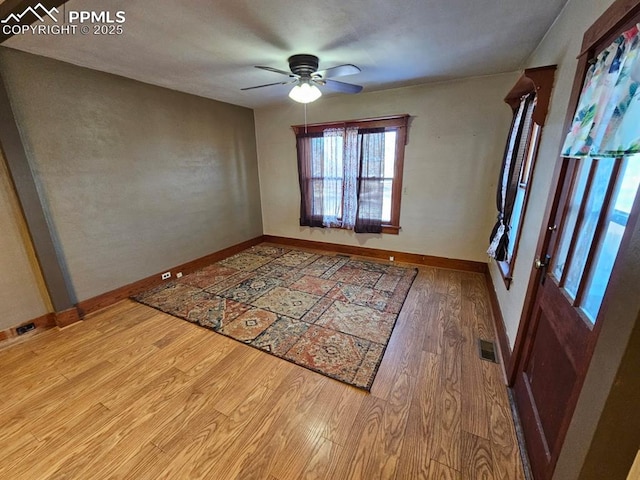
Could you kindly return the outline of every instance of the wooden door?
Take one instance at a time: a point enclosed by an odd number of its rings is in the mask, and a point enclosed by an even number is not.
[[[561,183],[552,222],[548,225],[549,247],[544,256],[537,261],[537,266],[542,272],[538,279],[539,284],[533,306],[526,339],[514,386],[517,404],[523,426],[527,448],[536,480],[549,478],[572,414],[597,337],[597,325],[600,309],[618,253],[624,248],[623,239],[631,224],[635,222],[639,205],[634,208],[640,179],[640,155],[622,159],[565,159],[561,175]]]
[[[637,192],[640,181],[640,155],[625,158],[579,159],[560,158],[554,177],[557,183],[550,198],[546,222],[538,243],[537,275],[533,275],[521,328],[515,344],[512,383],[532,470],[536,480],[551,479],[598,337],[601,306],[606,307],[606,294],[619,252],[624,250],[627,238],[637,220],[640,207],[640,196]],[[640,1],[617,0],[585,34],[567,125],[576,107],[589,59],[594,57],[631,23],[640,21]]]

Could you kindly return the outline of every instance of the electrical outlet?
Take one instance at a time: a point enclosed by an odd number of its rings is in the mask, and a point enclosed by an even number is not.
[[[18,327],[17,326],[16,331],[17,335],[22,335],[36,328],[34,323],[32,322]]]
[[[166,273],[162,273],[161,278],[162,276],[162,280],[165,280],[170,278],[171,276],[171,272],[164,272]]]
[[[177,272],[176,274],[176,278],[181,278],[183,276],[182,272]]]
[[[395,259],[395,257],[394,256],[390,256],[389,258],[390,259],[388,260],[393,262]]]

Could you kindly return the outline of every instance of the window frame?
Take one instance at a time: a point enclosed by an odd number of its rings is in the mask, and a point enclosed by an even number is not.
[[[522,204],[517,226],[509,239],[509,243],[513,245],[511,257],[505,260],[497,260],[496,263],[503,279],[506,289],[509,290],[513,277],[520,240],[528,206],[529,195],[534,178],[538,150],[543,133],[543,128],[548,110],[555,73],[556,65],[526,69],[504,99],[515,114],[523,96],[535,92],[535,106],[531,114],[532,119],[530,132],[522,132],[522,137],[528,139],[524,159],[519,173],[517,189],[524,189]],[[507,143],[513,134],[513,124],[507,137]],[[527,176],[525,183],[521,180],[526,172]],[[513,225],[513,217],[509,219],[509,224]]]
[[[318,123],[292,126],[296,136],[314,136],[323,133],[325,129],[342,128],[374,129],[383,128],[387,131],[396,131],[394,174],[392,185],[391,204],[391,218],[389,222],[382,224],[382,233],[389,234],[398,234],[401,229],[400,218],[405,148],[408,139],[407,132],[410,115],[406,114],[389,116],[333,122]]]

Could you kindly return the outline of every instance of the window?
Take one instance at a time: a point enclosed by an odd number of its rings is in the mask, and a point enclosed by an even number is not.
[[[551,275],[563,289],[566,296],[574,302],[593,324],[596,320],[622,240],[640,184],[640,153],[618,159],[609,157],[597,158],[588,157],[579,159],[568,201],[565,216],[564,227],[560,233],[558,248],[551,269]]]
[[[489,255],[496,259],[506,285],[509,289],[516,256],[519,239],[526,210],[528,193],[534,170],[536,156],[542,128],[546,116],[555,67],[549,66],[526,70],[504,100],[512,107],[513,117],[499,178],[497,196],[498,218],[490,237]]]
[[[292,127],[296,133],[301,201],[300,226],[352,229],[358,233],[398,233],[400,226],[399,222],[403,164],[408,115],[390,117]]]
[[[512,241],[508,242],[507,247],[507,255],[506,262],[511,264],[515,252],[515,248],[520,232],[520,227],[524,214],[524,205],[526,196],[528,192],[533,166],[540,128],[537,124],[533,123],[531,128],[527,135],[527,150],[521,166],[517,184],[513,209],[509,225],[509,232],[517,232]]]

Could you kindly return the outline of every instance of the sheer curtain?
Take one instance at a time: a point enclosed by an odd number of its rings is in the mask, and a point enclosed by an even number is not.
[[[328,128],[319,133],[310,135],[306,134],[297,136],[298,165],[301,197],[300,211],[300,225],[314,227],[335,227],[355,230],[358,233],[380,233],[382,229],[383,188],[385,149],[385,128],[363,130],[356,127],[347,128]]]
[[[515,112],[500,174],[500,181],[498,187],[496,200],[498,212],[498,218],[490,236],[490,245],[487,251],[489,255],[499,261],[507,261],[509,238],[509,228],[517,191],[521,168],[529,143],[532,124],[532,115],[535,104],[535,94],[532,93],[522,97],[517,111]]]
[[[385,137],[384,129],[360,131],[359,137],[361,146],[359,179],[358,186],[358,201],[355,226],[354,230],[358,233],[382,233],[382,217],[384,185]]]
[[[323,136],[324,150],[322,158],[317,159],[318,167],[316,172],[314,172],[314,176],[320,178],[321,185],[322,209],[322,225],[326,227],[340,227],[342,223],[343,208],[342,208],[344,168],[345,129],[325,129]]]
[[[341,227],[347,229],[353,229],[356,223],[356,214],[358,202],[358,184],[357,180],[359,169],[360,145],[358,132],[358,128],[354,127],[350,127],[345,130],[345,139],[343,160],[344,170],[342,203],[343,205],[342,222]]]
[[[322,227],[324,207],[322,196],[323,182],[322,177],[317,175],[321,173],[323,168],[324,148],[324,142],[322,136],[298,136],[296,140],[298,161],[299,181],[301,195],[300,210],[300,226]]]

